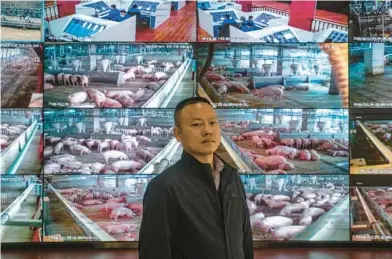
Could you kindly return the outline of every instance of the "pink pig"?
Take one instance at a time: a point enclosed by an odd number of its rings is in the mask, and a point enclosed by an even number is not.
[[[311,155],[309,151],[307,150],[301,150],[300,153],[299,159],[301,160],[305,160],[307,161],[311,160]]]
[[[282,145],[292,147],[294,146],[294,140],[292,139],[283,139],[280,141]]]
[[[284,91],[278,88],[270,88],[267,87],[255,90],[254,89],[254,94],[262,99],[264,99],[264,97],[275,97],[276,102],[277,101],[280,101],[282,98]]]

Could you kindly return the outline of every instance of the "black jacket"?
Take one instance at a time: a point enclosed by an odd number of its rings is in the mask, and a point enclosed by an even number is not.
[[[201,163],[188,153],[183,152],[181,159],[175,164],[151,180],[144,195],[143,206],[144,210],[139,238],[139,259],[253,259],[253,249],[252,234],[244,188],[236,170],[225,163],[222,173],[218,192],[214,183],[210,164]]]

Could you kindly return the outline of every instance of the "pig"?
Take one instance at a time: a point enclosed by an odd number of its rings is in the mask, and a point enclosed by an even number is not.
[[[124,153],[120,151],[110,150],[111,151],[106,151],[102,153],[104,159],[107,165],[110,158],[123,160],[127,160],[129,159],[127,155]]]
[[[44,174],[52,174],[56,172],[59,172],[61,168],[61,165],[58,164],[53,162],[50,162],[44,165]]]
[[[130,80],[128,79],[135,80],[136,78],[136,76],[134,72],[130,70],[128,72],[124,73],[123,77],[124,81]]]
[[[252,136],[252,141],[255,145],[256,148],[263,148],[263,141],[257,136]]]
[[[333,151],[332,156],[336,157],[334,156],[348,157],[348,152],[346,151]]]
[[[306,215],[302,217],[301,218],[299,222],[299,225],[303,226],[307,226],[311,224],[312,224],[313,219],[311,215]]]
[[[316,161],[320,160],[321,156],[314,150],[310,150],[311,158],[312,161]]]
[[[294,140],[294,147],[298,149],[300,149],[302,147],[302,143],[301,139],[297,138],[295,139]]]
[[[152,82],[148,84],[147,87],[148,88],[154,91],[156,91],[161,87],[159,83],[153,82]]]
[[[84,89],[88,87],[89,81],[88,77],[86,75],[82,75],[80,78],[82,88]]]
[[[137,216],[138,216],[142,215],[143,211],[143,204],[141,203],[132,203],[127,205],[127,208],[131,209],[133,213]]]
[[[168,75],[166,73],[162,72],[156,72],[154,75],[155,82],[156,81],[158,81],[164,78],[168,78]]]
[[[87,89],[86,91],[88,95],[89,98],[96,104],[98,108],[102,108],[104,106],[102,106],[105,101],[106,97],[105,94],[97,90],[93,89]],[[122,109],[122,106],[121,107]]]
[[[253,215],[256,210],[257,210],[257,207],[254,202],[251,201],[247,199],[246,202],[247,202],[247,206],[249,211],[249,215]]]
[[[208,82],[209,81],[217,81],[226,80],[226,78],[221,75],[217,74],[206,74],[205,76]]]
[[[262,99],[264,99],[264,97],[275,97],[276,102],[281,100],[284,93],[284,91],[278,88],[269,88],[265,87],[265,88],[258,89],[253,92],[254,94]]]
[[[64,146],[62,142],[58,142],[60,143],[57,143],[54,149],[54,153],[58,155],[63,148],[63,146]]]
[[[115,99],[121,96],[124,96],[132,98],[135,96],[134,92],[126,90],[118,91],[107,91],[105,90],[104,92],[106,97],[110,98]]]
[[[261,221],[260,222],[258,225],[263,233],[267,233],[276,228],[282,227],[285,226],[290,226],[293,224],[293,220],[291,218],[279,216],[270,216],[272,217],[267,217]]]
[[[314,217],[318,217],[324,214],[325,214],[325,210],[321,209],[322,208],[311,207],[306,209],[305,208],[304,212],[303,212],[301,217],[304,217],[308,215],[314,218]]]
[[[116,145],[120,143],[121,142],[117,140],[113,140],[111,141],[110,142],[110,147],[112,150],[115,149]]]
[[[311,159],[311,155],[309,151],[307,150],[300,150],[300,152],[299,159],[302,160],[310,161]]]
[[[250,221],[252,230],[253,230],[256,224],[260,224],[260,221],[264,219],[265,217],[265,215],[261,212],[255,214],[250,216]]]
[[[311,148],[315,148],[319,145],[320,141],[318,139],[314,138],[310,138],[311,144]]]
[[[103,202],[99,200],[87,200],[86,201],[85,200],[83,204],[84,206],[95,205],[99,205],[103,204]]]
[[[103,210],[106,212],[112,213],[111,212],[111,211],[117,208],[125,207],[126,203],[117,203],[115,202],[109,203],[108,202],[104,204]]]
[[[70,74],[65,74],[63,78],[64,85],[67,85],[67,82],[70,86],[71,84],[70,79],[72,75]]]
[[[70,150],[73,152],[76,151],[80,151],[80,155],[83,155],[84,153],[88,154],[91,154],[91,150],[88,148],[84,146],[77,144],[75,144],[70,146]]]
[[[272,235],[273,239],[278,241],[289,240],[294,237],[303,232],[306,228],[306,226],[283,226],[275,229],[272,233]]]
[[[62,138],[60,137],[50,137],[49,140],[49,142],[53,144],[54,143],[61,141]]]
[[[57,80],[59,84],[62,84],[63,83],[63,79],[64,73],[59,73],[57,76]]]
[[[304,210],[310,206],[306,206],[306,204],[302,203],[294,203],[289,205],[288,205],[282,209],[279,215],[284,216],[289,216],[294,212],[299,212],[303,210]]]
[[[116,99],[124,108],[128,108],[133,107],[134,103],[135,105],[135,100],[132,99],[132,98],[125,96],[121,96]]]
[[[115,173],[117,173],[120,171],[127,171],[132,170],[130,171],[135,172],[143,168],[144,166],[144,165],[138,162],[132,161],[128,161],[124,160],[126,161],[117,161],[112,164],[112,167]]]
[[[269,168],[270,169],[283,169],[283,166],[287,161],[284,157],[276,155],[277,156],[260,157],[255,159],[254,162],[262,168],[265,169]]]
[[[218,89],[218,94],[223,95],[221,94],[226,94],[228,90],[227,86],[225,85],[220,85]]]
[[[82,163],[77,161],[69,161],[71,162],[66,162],[63,167],[63,169],[80,169],[82,167]]]
[[[240,91],[242,93],[249,93],[250,91],[243,83],[235,82],[231,82],[231,87],[233,87]]]
[[[53,85],[49,83],[45,83],[44,86],[44,90],[54,89],[54,86]]]
[[[136,92],[134,97],[132,99],[136,102],[140,100],[142,98],[145,93],[145,91],[143,89],[139,88],[137,92]]]
[[[321,145],[320,150],[326,151],[331,150],[335,150],[337,149],[337,145],[335,144],[325,143]]]
[[[79,77],[81,76],[77,75],[73,75],[72,74],[71,79],[72,86],[78,85]]]
[[[50,81],[54,82],[54,83],[56,82],[55,77],[54,75],[46,73],[44,73],[44,78],[45,82]]]
[[[98,144],[97,149],[101,154],[102,152],[102,150],[105,149],[107,150],[110,146],[110,143],[108,142],[102,142]]]
[[[274,209],[281,209],[290,204],[290,202],[281,200],[275,200],[269,199],[271,200],[265,200],[266,205],[267,204],[269,208]]]
[[[71,155],[65,154],[64,155],[60,155],[51,157],[50,160],[54,162],[64,162],[71,161],[75,160],[76,157]]]
[[[44,150],[44,156],[47,156],[53,154],[54,150],[54,148],[52,147],[46,147]]]
[[[132,216],[136,216],[135,215],[130,209],[121,207],[122,208],[117,208],[112,210],[110,217],[110,218],[115,220],[116,221],[117,221],[119,217],[125,217],[130,219],[134,217]]]
[[[68,97],[68,100],[70,104],[70,106],[75,106],[83,103],[87,100],[88,96],[86,92],[77,92],[72,94],[71,93]]]
[[[122,104],[119,102],[113,99],[107,98],[106,97],[103,103],[101,103],[101,107],[106,108],[123,108]]]
[[[143,136],[137,136],[136,139],[145,143],[151,143],[151,139],[147,137]]]
[[[269,199],[273,200],[282,201],[289,201],[292,199],[288,196],[284,195],[274,195]]]
[[[293,147],[294,145],[294,140],[292,139],[283,139],[280,141],[281,145],[282,145],[290,147]]]
[[[130,226],[127,224],[113,224],[109,225],[110,224],[101,226],[101,228],[105,231],[110,234],[116,235],[120,234],[129,233],[130,231]]]
[[[283,146],[277,146],[271,149],[267,149],[266,152],[267,155],[280,155],[289,158],[293,159],[297,157],[299,155],[300,151],[294,148]]]

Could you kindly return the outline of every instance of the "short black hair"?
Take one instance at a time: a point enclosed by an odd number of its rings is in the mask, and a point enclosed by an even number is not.
[[[229,19],[231,17],[229,16],[231,15],[227,14],[224,16]]]
[[[253,16],[249,16],[249,19],[253,19],[254,17]]]
[[[112,4],[111,7],[112,8],[116,9],[116,5],[114,4]]]
[[[174,118],[175,126],[179,128],[180,120],[179,116],[181,111],[187,106],[192,104],[201,103],[205,103],[209,105],[213,108],[213,107],[209,101],[205,98],[201,97],[191,97],[184,100],[183,100],[177,104],[174,113]]]
[[[133,8],[137,8],[138,7],[137,4],[133,4],[132,7]]]

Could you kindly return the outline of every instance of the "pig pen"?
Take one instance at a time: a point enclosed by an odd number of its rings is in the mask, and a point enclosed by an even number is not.
[[[27,59],[22,62],[24,63],[10,64],[5,67],[4,68],[2,64],[1,79],[1,99],[2,107],[16,107],[20,108],[25,107],[29,107],[30,101],[32,97],[33,93],[37,93],[38,82],[39,72],[39,64],[35,63],[31,60]]]
[[[282,241],[287,241],[293,239],[300,240],[297,237],[308,231],[318,231],[320,227],[314,227],[317,225],[325,226],[319,222],[331,217],[337,218],[334,233],[342,233],[340,237],[332,236],[326,241],[339,240],[341,239],[349,241],[349,236],[343,238],[344,234],[349,232],[349,204],[348,195],[349,191],[347,186],[328,183],[312,183],[315,179],[301,182],[298,186],[287,183],[287,179],[281,178],[277,178],[271,179],[272,176],[264,176],[272,182],[272,186],[262,186],[254,180],[253,181],[248,179],[249,183],[245,184],[246,181],[242,178],[245,188],[250,216],[253,238],[254,241],[265,241],[269,240]],[[299,228],[294,235],[290,233],[290,227]],[[339,207],[338,211],[346,211],[346,213],[336,213],[335,207]],[[287,233],[281,232],[288,226]],[[306,218],[309,214],[312,218]]]
[[[2,153],[8,146],[12,144],[14,140],[18,138],[25,130],[29,126],[17,124],[13,125],[5,123],[3,119],[3,124],[0,124],[1,133],[0,136],[0,149]]]
[[[226,77],[216,74],[215,77],[210,77],[215,74],[205,76],[208,81],[204,81],[203,85],[210,98],[214,100],[218,99],[220,102],[235,103],[246,103],[249,108],[341,108],[341,99],[339,95],[335,95],[329,94],[329,88],[326,84],[319,83],[320,80],[310,83],[306,80],[306,75],[302,80],[302,84],[296,81],[293,85],[286,79],[274,77],[272,81],[271,78],[264,78],[258,77],[257,80],[261,83],[255,83],[253,78],[243,77]],[[256,91],[270,85],[281,85],[283,90],[279,100],[276,95],[266,96],[263,99],[256,95]],[[243,84],[246,88],[241,89],[230,85],[230,82],[239,83]],[[221,86],[222,85],[227,85],[227,90]],[[287,81],[285,87],[283,81]],[[271,82],[276,81],[275,84]],[[229,83],[224,83],[228,81]]]
[[[79,173],[84,173],[88,174],[93,173],[114,173],[111,167],[107,165],[102,153],[100,153],[96,144],[90,149],[92,153],[80,155],[80,152],[76,151],[74,153],[70,150],[69,146],[65,145],[59,154],[54,154],[53,151],[55,149],[58,142],[54,143],[50,143],[50,141],[45,141],[45,150],[52,149],[52,153],[45,155],[44,174],[56,174]],[[134,147],[130,150],[120,150],[131,160],[143,164],[139,169],[140,170],[168,144],[170,140],[170,136],[156,136],[150,138],[151,142],[138,141],[139,144],[137,148]],[[75,159],[69,159],[71,163],[76,161],[81,163],[81,165],[91,164],[95,164],[95,166],[90,166],[90,170],[82,170],[80,165],[78,168],[69,168],[65,165],[62,165],[62,168],[57,167],[53,167],[53,157],[57,157],[60,155],[68,155],[75,156]],[[76,139],[84,139],[88,140],[91,136],[93,139],[104,140],[104,139],[117,140],[121,144],[121,135],[110,135],[97,133],[95,134],[72,134],[72,137]],[[151,157],[141,157],[138,153],[139,150],[143,150],[148,151],[151,155]],[[138,170],[119,171],[118,173],[137,173]],[[109,165],[119,160],[117,159],[113,159],[109,158]],[[104,148],[103,152],[114,150],[116,148]],[[53,135],[49,137],[58,137],[61,135]],[[66,140],[66,138],[62,138],[62,140]],[[85,143],[84,146],[88,148]]]
[[[106,234],[97,234],[96,236],[86,235],[93,241],[137,241],[142,217],[143,209],[142,202],[144,190],[146,186],[153,176],[142,176],[138,178],[131,177],[111,176],[102,176],[91,178],[87,176],[85,180],[75,184],[72,179],[68,180],[64,177],[57,182],[52,184],[51,188],[60,187],[55,189],[57,194],[52,191],[47,192],[50,203],[50,214],[46,230],[48,230],[49,224],[53,224],[51,233],[66,236],[70,236],[84,234],[82,230],[86,227],[95,229],[95,233],[101,232]],[[79,214],[78,218],[86,217],[84,221],[72,222],[74,218],[67,206],[71,207],[75,214]],[[116,208],[129,212],[129,215],[123,215],[117,214]],[[74,229],[62,229],[68,225],[74,226]],[[65,188],[71,186],[78,186],[78,188]],[[114,187],[112,181],[116,182]],[[109,236],[114,239],[109,240]],[[59,220],[54,220],[54,217]]]
[[[97,91],[102,95],[109,99],[113,99],[121,103],[117,108],[124,108],[141,107],[164,85],[177,70],[182,63],[178,57],[165,57],[168,61],[160,61],[150,65],[146,63],[139,64],[134,61],[123,64],[118,63],[109,66],[102,70],[93,71],[83,63],[80,67],[63,69],[46,71],[44,101],[45,107],[71,107],[92,108],[96,107],[103,108],[115,108],[107,104],[103,104],[99,107],[96,100],[90,96],[85,96],[85,90],[89,89],[93,89]],[[134,101],[125,103],[125,100],[119,100],[119,96],[131,97]],[[135,79],[130,78],[127,74],[130,69],[135,69]],[[83,82],[81,76],[86,75],[88,79],[87,87],[82,87]],[[175,63],[175,66],[165,67],[164,62]],[[69,83],[65,84],[65,76],[69,74]],[[79,76],[72,84],[72,75]],[[162,56],[155,55],[150,58],[162,59]],[[137,70],[137,66],[144,68]],[[124,74],[126,77],[124,82],[123,78]],[[131,91],[132,93],[127,92],[125,91]],[[81,96],[74,96],[77,94]]]
[[[53,192],[48,192],[47,195],[50,203],[46,205],[44,212],[44,235],[47,242],[56,241],[55,237],[59,235],[63,238],[72,237],[86,237],[88,236],[82,228],[76,222],[66,209],[64,205],[61,200],[59,200]],[[69,240],[65,239],[64,241],[77,241],[75,240]]]
[[[316,149],[318,155],[320,155],[320,159],[316,161],[299,160],[298,158],[294,159],[287,159],[288,162],[294,165],[294,170],[288,171],[289,174],[347,174],[349,170],[348,165],[349,167],[348,157],[331,156],[328,151],[323,151]],[[266,150],[270,148],[262,148],[258,147],[251,139],[235,140],[235,144],[239,147],[246,150],[251,150],[254,155],[259,155],[267,157]],[[226,133],[231,137],[238,135],[245,131],[241,129],[237,129]],[[273,170],[267,170],[266,173],[267,173]]]
[[[356,173],[362,171],[368,171],[368,173],[375,173],[379,170],[368,170],[360,167],[367,166],[380,166],[380,171],[382,171],[384,167],[388,168],[389,161],[382,151],[388,149],[392,151],[391,133],[392,126],[386,124],[386,121],[382,122],[372,121],[368,121],[366,122],[362,122],[356,126],[355,131],[350,133],[351,161],[352,165],[351,169],[351,173]],[[374,142],[377,137],[379,141],[378,143]],[[365,130],[369,130],[366,133]]]
[[[352,187],[352,199],[351,203],[353,218],[353,224],[352,229],[353,241],[392,241],[392,187],[372,187],[358,188]],[[380,229],[384,235],[384,240],[380,239],[380,234],[377,233],[371,225],[368,217],[369,213],[375,218],[376,222],[374,223],[379,231]],[[363,225],[369,226],[366,228],[362,227],[360,228],[355,226],[365,226]],[[361,196],[362,200],[358,197]]]

